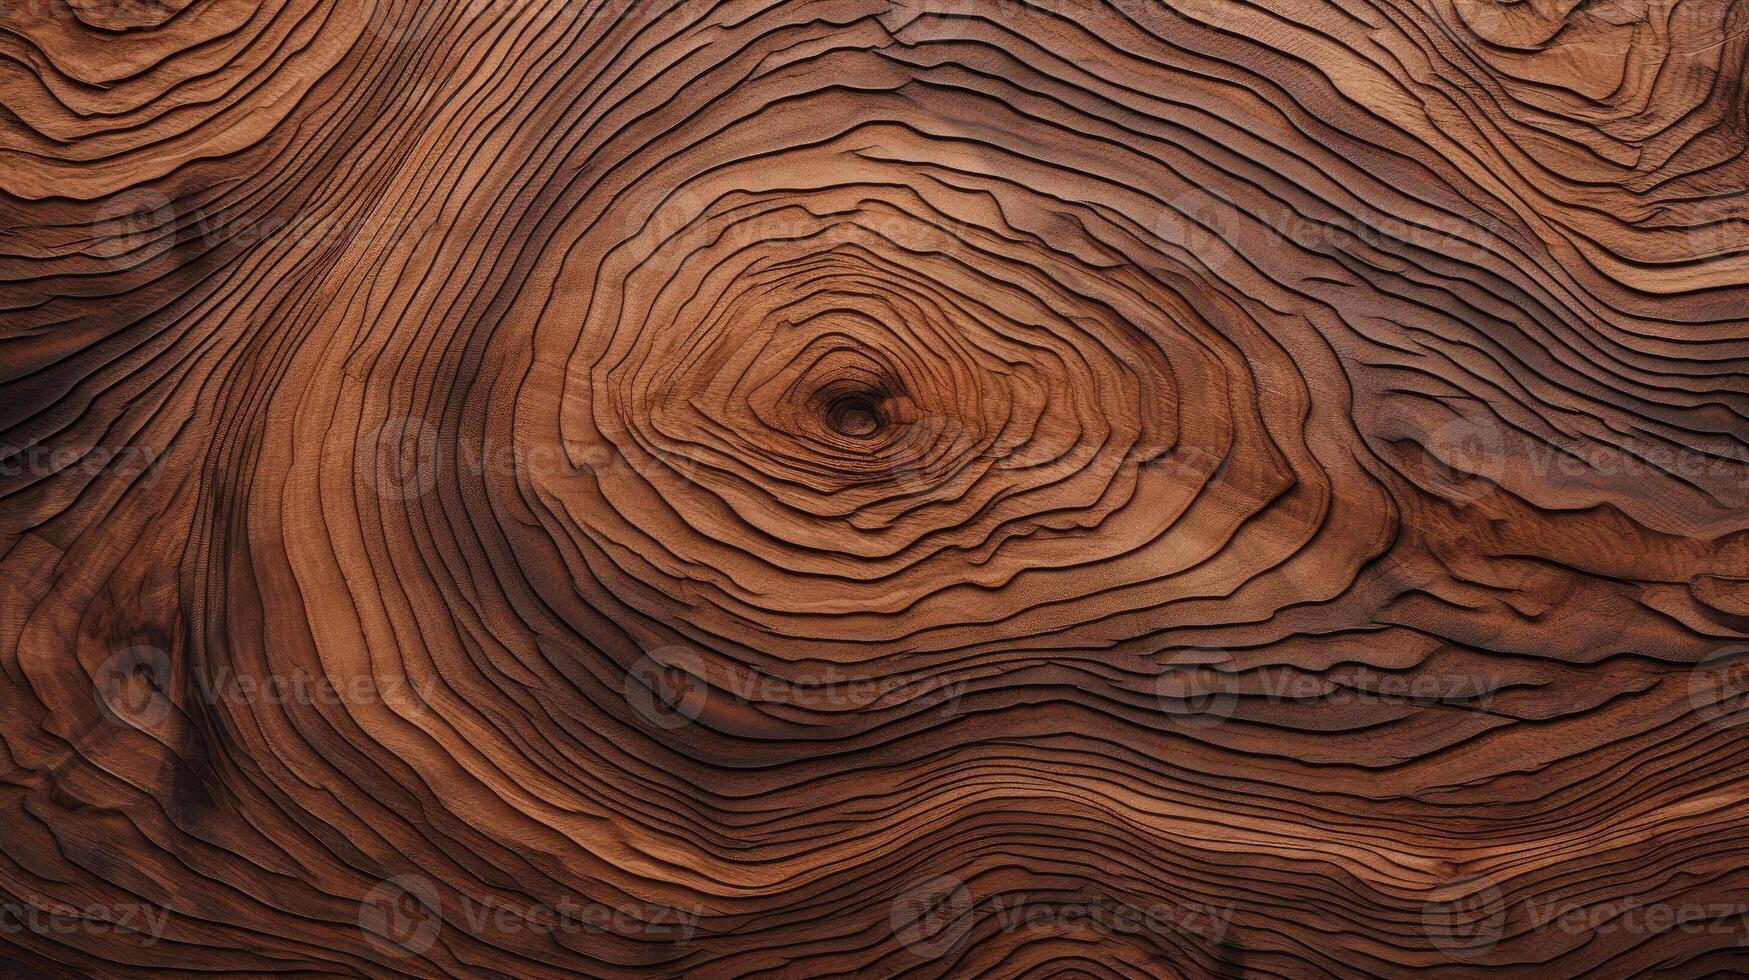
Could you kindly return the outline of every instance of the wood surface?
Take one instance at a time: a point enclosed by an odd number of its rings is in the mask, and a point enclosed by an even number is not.
[[[0,10],[0,973],[30,977],[295,976],[1705,976],[1749,973],[1749,172],[1745,77],[1749,2],[1719,0],[17,0]]]

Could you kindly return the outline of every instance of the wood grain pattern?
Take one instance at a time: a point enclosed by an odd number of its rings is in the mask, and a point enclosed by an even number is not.
[[[1743,0],[114,0],[26,0],[0,10],[0,824],[0,969],[22,976],[819,976],[1741,975],[1749,970],[1749,781],[1742,697],[1749,675],[1749,173]]]

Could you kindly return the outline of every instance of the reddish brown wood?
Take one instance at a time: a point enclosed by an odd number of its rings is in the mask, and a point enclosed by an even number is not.
[[[1108,976],[1697,975],[1746,971],[1744,654],[1749,651],[1749,237],[1744,78],[1749,6],[1739,0],[457,0],[450,2],[26,0],[0,12],[0,827],[0,969],[27,975],[1087,975]]]

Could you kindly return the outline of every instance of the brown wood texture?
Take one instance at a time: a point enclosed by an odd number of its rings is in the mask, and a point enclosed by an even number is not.
[[[1749,960],[1749,222],[1744,89],[1749,3],[1715,0],[21,0],[0,11],[0,972],[25,976],[1192,976],[1744,975]]]

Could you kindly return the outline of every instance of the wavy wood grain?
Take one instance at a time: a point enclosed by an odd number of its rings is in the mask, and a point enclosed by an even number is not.
[[[22,976],[1078,975],[1083,976],[1713,975],[1749,972],[1749,788],[1742,695],[1749,644],[1749,216],[1745,72],[1749,6],[1737,0],[465,0],[454,2],[31,0],[0,11],[0,580],[0,967]]]

